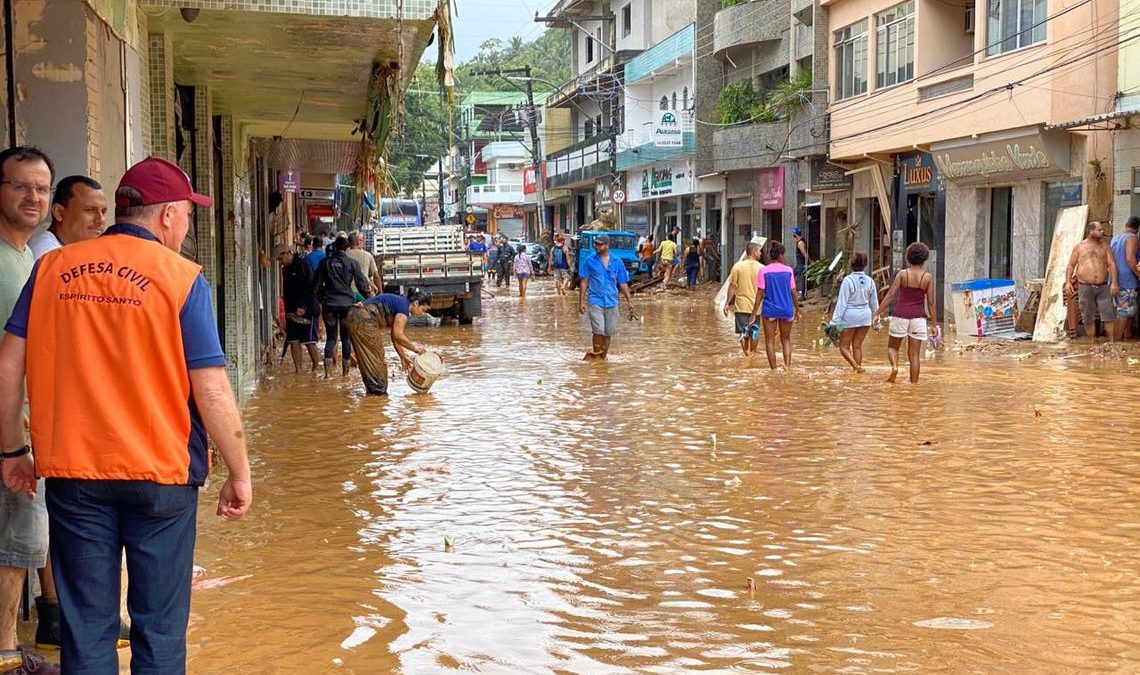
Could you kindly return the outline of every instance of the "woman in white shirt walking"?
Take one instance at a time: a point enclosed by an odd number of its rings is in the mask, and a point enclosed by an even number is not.
[[[877,289],[873,280],[864,272],[867,262],[867,255],[861,252],[855,252],[850,260],[851,273],[844,278],[839,291],[836,305],[831,322],[842,327],[839,342],[839,348],[843,357],[856,372],[863,372],[862,362],[863,356],[862,345],[872,325],[872,316],[879,306]]]

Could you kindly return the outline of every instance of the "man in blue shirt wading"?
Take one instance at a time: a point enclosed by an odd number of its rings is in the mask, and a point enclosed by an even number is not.
[[[607,356],[611,339],[616,333],[619,319],[618,304],[618,291],[627,300],[630,314],[634,315],[634,306],[628,285],[629,277],[622,260],[609,256],[609,235],[602,234],[594,238],[595,255],[586,260],[579,290],[579,313],[589,315],[592,332],[592,350],[585,354],[584,360],[599,359],[604,360]]]

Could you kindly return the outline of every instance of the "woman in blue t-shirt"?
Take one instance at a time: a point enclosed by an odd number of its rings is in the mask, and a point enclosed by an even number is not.
[[[762,267],[757,279],[757,294],[749,319],[749,325],[755,323],[757,314],[763,318],[762,324],[765,337],[765,347],[770,368],[776,370],[775,344],[778,336],[781,345],[785,369],[791,369],[791,340],[792,326],[799,317],[800,312],[798,296],[795,292],[796,287],[794,270],[784,261],[785,247],[778,241],[772,241],[769,246],[769,263]]]
[[[408,298],[395,294],[379,294],[357,304],[350,312],[345,321],[367,393],[375,395],[387,395],[388,376],[383,343],[383,332],[387,329],[404,370],[411,370],[412,363],[407,350],[421,355],[425,350],[410,340],[405,334],[408,318],[422,316],[430,310],[430,296],[421,291],[414,291]]]

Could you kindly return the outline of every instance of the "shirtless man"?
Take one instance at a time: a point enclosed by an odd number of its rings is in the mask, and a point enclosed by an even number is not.
[[[1104,240],[1104,222],[1093,221],[1089,224],[1086,238],[1074,248],[1066,272],[1065,292],[1073,292],[1072,283],[1074,276],[1078,283],[1077,292],[1086,334],[1095,339],[1095,319],[1098,314],[1111,342],[1115,340],[1115,329],[1116,313],[1113,300],[1119,293],[1117,271],[1114,258],[1109,247]]]

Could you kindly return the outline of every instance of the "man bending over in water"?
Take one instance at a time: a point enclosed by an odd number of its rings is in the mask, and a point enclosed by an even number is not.
[[[1065,292],[1072,293],[1072,280],[1075,276],[1078,283],[1077,293],[1086,333],[1090,338],[1096,338],[1095,319],[1098,313],[1110,341],[1115,341],[1115,329],[1116,313],[1113,300],[1119,293],[1117,271],[1111,250],[1104,240],[1104,222],[1093,221],[1088,225],[1087,236],[1073,250],[1066,272]]]

